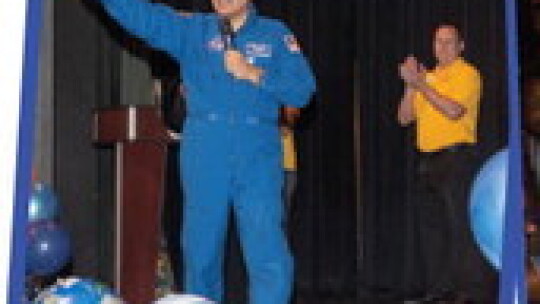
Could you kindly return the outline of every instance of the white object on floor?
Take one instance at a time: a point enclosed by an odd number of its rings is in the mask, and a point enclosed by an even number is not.
[[[183,294],[169,294],[155,301],[154,304],[215,304],[214,302],[204,298],[200,296]]]

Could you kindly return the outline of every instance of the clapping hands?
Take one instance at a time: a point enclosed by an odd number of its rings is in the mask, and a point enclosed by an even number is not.
[[[407,85],[415,88],[422,84],[425,80],[426,76],[426,69],[424,65],[418,62],[418,60],[413,56],[409,56],[405,58],[404,62],[399,65],[399,74],[401,78]]]

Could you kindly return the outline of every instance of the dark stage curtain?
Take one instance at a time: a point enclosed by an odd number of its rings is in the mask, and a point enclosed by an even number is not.
[[[54,118],[54,182],[62,208],[61,221],[65,223],[70,233],[72,246],[72,269],[67,270],[78,275],[91,277],[104,282],[112,283],[114,228],[114,171],[114,156],[111,151],[96,150],[92,142],[91,126],[93,109],[119,104],[119,63],[120,49],[109,37],[106,29],[102,24],[104,18],[96,18],[93,7],[86,7],[79,1],[54,1]]]
[[[390,298],[415,291],[421,278],[416,271],[415,241],[411,232],[414,219],[410,213],[411,195],[409,190],[413,180],[414,153],[412,129],[402,129],[396,122],[396,111],[403,87],[397,73],[397,64],[409,53],[432,65],[431,39],[434,26],[441,21],[457,22],[462,27],[466,42],[465,58],[478,67],[484,78],[484,88],[480,116],[479,137],[482,160],[506,144],[507,134],[506,73],[504,35],[504,1],[482,0],[477,1],[457,0],[360,0],[357,9],[358,23],[357,44],[358,56],[359,94],[361,134],[362,184],[362,199],[359,221],[362,241],[359,248],[360,290],[365,294],[379,294]]]

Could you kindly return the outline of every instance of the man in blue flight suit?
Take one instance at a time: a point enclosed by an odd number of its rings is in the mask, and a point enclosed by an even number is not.
[[[282,226],[283,207],[281,193],[283,177],[279,128],[277,123],[280,106],[302,107],[307,104],[316,87],[312,72],[293,35],[281,22],[258,15],[250,0],[211,0],[216,14],[196,14],[188,15],[175,12],[167,6],[148,3],[143,0],[100,0],[108,13],[126,29],[155,47],[166,51],[181,64],[187,103],[187,113],[180,152],[181,168],[185,199],[183,229],[183,245],[185,276],[185,292],[204,296],[219,302],[223,299],[223,251],[230,207],[235,216],[249,276],[249,300],[251,304],[288,304],[292,287],[293,263]],[[224,25],[230,25],[231,32],[224,30]]]

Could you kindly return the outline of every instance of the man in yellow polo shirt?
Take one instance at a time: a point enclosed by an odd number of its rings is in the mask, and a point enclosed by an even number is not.
[[[485,266],[479,251],[474,241],[470,227],[468,213],[468,196],[472,179],[474,175],[475,147],[477,140],[477,123],[482,87],[482,80],[479,71],[461,57],[464,47],[464,41],[458,28],[452,24],[442,24],[434,31],[433,50],[437,62],[435,68],[429,71],[413,56],[408,56],[399,67],[399,74],[405,84],[405,90],[399,106],[397,118],[401,125],[406,126],[414,122],[416,130],[416,145],[419,157],[415,181],[415,201],[414,208],[415,224],[424,266],[425,292],[422,303],[444,303],[464,300],[456,303],[491,303],[491,294],[486,279]]]
[[[300,114],[300,110],[298,108],[288,107],[283,107],[281,112],[280,127],[282,143],[283,159],[282,159],[284,174],[285,174],[283,191],[284,209],[286,227],[289,228],[292,217],[292,206],[295,190],[296,192],[297,180],[297,158],[294,135],[294,125],[297,119]]]

